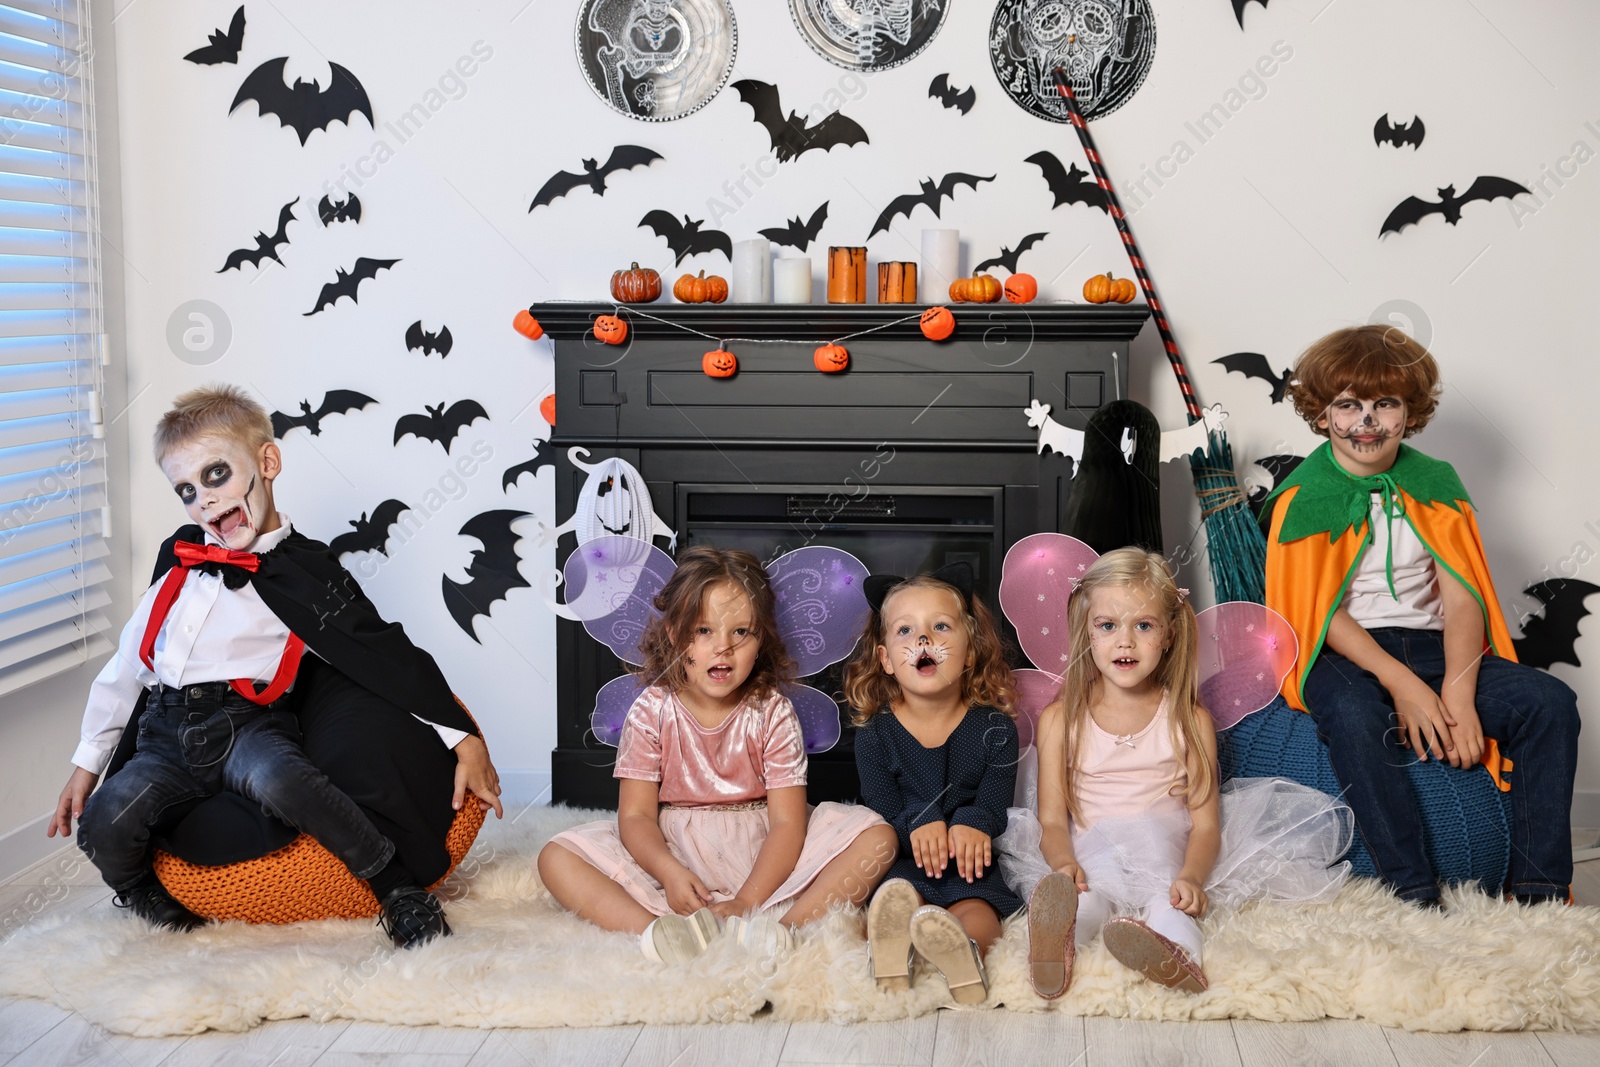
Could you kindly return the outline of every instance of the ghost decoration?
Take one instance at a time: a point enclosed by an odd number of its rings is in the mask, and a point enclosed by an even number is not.
[[[1043,453],[1047,448],[1073,460],[1075,473],[1082,462],[1085,439],[1084,431],[1072,429],[1050,418],[1051,406],[1035,400],[1024,411],[1029,427],[1040,430],[1036,452]],[[1219,403],[1202,410],[1202,420],[1184,428],[1160,433],[1160,462],[1186,457],[1194,451],[1207,449],[1209,434],[1221,431],[1228,416]],[[1121,442],[1122,452],[1131,464],[1136,442],[1130,439]]]

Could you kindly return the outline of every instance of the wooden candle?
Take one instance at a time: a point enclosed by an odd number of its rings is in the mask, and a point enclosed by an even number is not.
[[[912,262],[879,262],[877,272],[878,280],[877,299],[880,304],[895,303],[917,303],[917,264]]]
[[[864,246],[834,246],[829,248],[827,291],[828,303],[866,303],[866,263],[867,251]]]

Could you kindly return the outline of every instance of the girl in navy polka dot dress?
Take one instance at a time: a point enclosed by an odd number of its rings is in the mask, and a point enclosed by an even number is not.
[[[855,752],[863,802],[889,822],[898,836],[899,857],[868,907],[868,934],[874,975],[883,989],[909,989],[912,949],[941,970],[957,1003],[979,1003],[988,995],[982,958],[1001,933],[1001,921],[1024,906],[993,868],[992,839],[1004,831],[1015,788],[1019,739],[1014,717],[1015,687],[993,615],[972,593],[972,567],[956,564],[922,577],[869,577],[864,590],[874,610],[846,674],[846,690],[857,726]]]

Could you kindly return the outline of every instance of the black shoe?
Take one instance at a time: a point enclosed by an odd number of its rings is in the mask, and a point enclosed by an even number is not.
[[[115,895],[112,901],[116,907],[129,909],[155,927],[170,929],[179,932],[187,932],[205,925],[206,920],[191,911],[171,896],[156,878],[152,877],[145,882]]]
[[[423,944],[437,937],[451,935],[451,930],[445,919],[442,907],[436,898],[426,890],[412,886],[395,889],[382,902],[379,923],[391,938],[396,947],[409,948]]]

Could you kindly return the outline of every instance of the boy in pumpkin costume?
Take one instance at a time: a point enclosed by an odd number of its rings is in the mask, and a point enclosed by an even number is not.
[[[1579,719],[1573,690],[1551,675],[1518,663],[1492,582],[1471,501],[1454,468],[1401,442],[1427,425],[1441,390],[1437,365],[1425,348],[1398,330],[1375,325],[1340,330],[1314,343],[1295,364],[1292,393],[1297,412],[1328,442],[1316,449],[1270,497],[1265,601],[1294,626],[1301,654],[1282,691],[1289,705],[1311,713],[1382,880],[1401,898],[1425,907],[1439,907],[1440,890],[1426,854],[1420,815],[1405,771],[1408,760],[1443,759],[1460,768],[1482,762],[1513,801],[1509,890],[1523,903],[1567,899],[1572,873],[1570,819]]]

